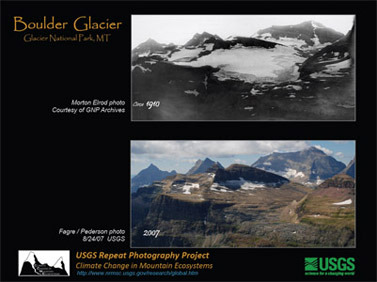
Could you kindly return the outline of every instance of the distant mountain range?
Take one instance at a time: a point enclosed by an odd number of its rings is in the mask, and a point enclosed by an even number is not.
[[[355,176],[355,158],[347,166],[343,163],[328,155],[321,150],[315,147],[311,147],[302,151],[281,153],[275,152],[266,156],[261,157],[249,167],[241,164],[234,164],[226,169],[219,163],[208,158],[197,160],[194,166],[187,171],[186,176],[204,173],[216,173],[215,181],[223,181],[242,178],[248,180],[253,175],[263,174],[263,178],[257,177],[258,181],[267,182],[271,179],[270,183],[289,180],[311,186],[316,186],[320,184],[325,180],[339,174],[346,174],[354,178]],[[135,192],[141,186],[147,186],[151,184],[155,181],[159,181],[169,176],[173,176],[178,173],[174,170],[170,172],[166,171],[162,171],[152,163],[148,168],[142,170],[132,178],[132,192]],[[243,171],[238,175],[234,174],[234,171]]]
[[[332,157],[327,155],[321,150],[315,147],[311,147],[305,150],[296,152],[280,153],[276,152],[258,159],[252,166],[272,172],[276,173],[297,182],[317,185],[321,183],[322,181],[335,175],[341,172],[346,166]]]
[[[273,26],[265,29],[259,30],[254,37],[269,41],[275,41],[284,44],[302,48],[306,48],[317,45],[333,43],[338,40],[345,35],[325,26],[320,23],[313,21],[307,21],[302,23],[294,25],[277,26]]]
[[[131,179],[131,192],[136,192],[139,187],[152,184],[154,181],[158,181],[163,179],[169,176],[175,175],[178,173],[174,170],[170,171],[172,172],[164,171],[160,170],[156,165],[150,164],[150,166],[145,169],[142,170],[136,175]]]

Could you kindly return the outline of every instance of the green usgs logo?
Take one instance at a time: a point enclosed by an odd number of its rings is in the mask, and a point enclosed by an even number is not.
[[[333,271],[350,272],[355,270],[355,258],[351,257],[346,258],[342,257],[337,258],[335,257],[306,257],[305,260],[305,271],[320,271],[324,272]]]

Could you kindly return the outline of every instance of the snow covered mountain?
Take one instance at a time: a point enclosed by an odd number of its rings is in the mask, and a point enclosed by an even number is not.
[[[276,152],[258,159],[252,166],[281,175],[291,180],[309,185],[313,184],[317,185],[321,183],[325,180],[341,172],[346,166],[332,157],[327,155],[321,150],[314,147],[311,147],[305,150],[296,152],[278,153]]]
[[[254,35],[254,37],[269,41],[276,42],[288,46],[292,46],[301,48],[318,47],[322,47],[333,43],[345,35],[325,26],[320,23],[313,21],[307,21],[296,25],[274,26],[260,30]]]
[[[304,77],[308,75],[312,78],[318,78],[325,79],[323,78],[341,77],[347,75],[352,69],[350,68],[354,65],[355,53],[354,47],[355,37],[354,27],[346,34],[348,35],[343,36],[332,44],[325,47],[320,50],[303,62],[299,69],[301,77]]]

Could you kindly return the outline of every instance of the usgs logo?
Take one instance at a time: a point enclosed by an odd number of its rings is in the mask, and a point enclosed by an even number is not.
[[[328,272],[330,271],[351,272],[355,270],[355,258],[351,257],[346,258],[342,257],[337,258],[335,257],[309,257],[305,258],[305,271],[310,271],[314,272],[317,271]]]

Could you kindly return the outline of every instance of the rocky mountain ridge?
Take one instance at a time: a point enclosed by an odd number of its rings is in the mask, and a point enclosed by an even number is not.
[[[324,180],[333,176],[342,171],[346,166],[332,157],[327,155],[321,150],[315,147],[311,147],[305,150],[295,152],[281,153],[276,152],[258,159],[252,166],[279,174],[290,179],[300,183],[316,185],[320,184]]]
[[[223,167],[219,162],[215,162],[208,158],[203,159],[205,160],[201,160],[199,159],[195,164],[186,174],[188,175],[193,174],[202,173],[206,172],[215,165],[219,168],[223,168]]]
[[[353,246],[354,239],[354,212],[353,205],[355,190],[350,183],[351,177],[335,175],[331,180],[323,182],[323,186],[317,189],[310,188],[298,183],[290,182],[287,178],[246,165],[234,164],[224,169],[219,167],[215,163],[207,172],[194,174],[178,174],[155,182],[151,185],[139,188],[137,192],[132,194],[132,247],[139,247],[308,247]],[[160,230],[160,235],[154,239],[143,236],[143,231],[152,227]],[[346,219],[338,216],[343,213]],[[345,188],[339,190],[340,185]]]

